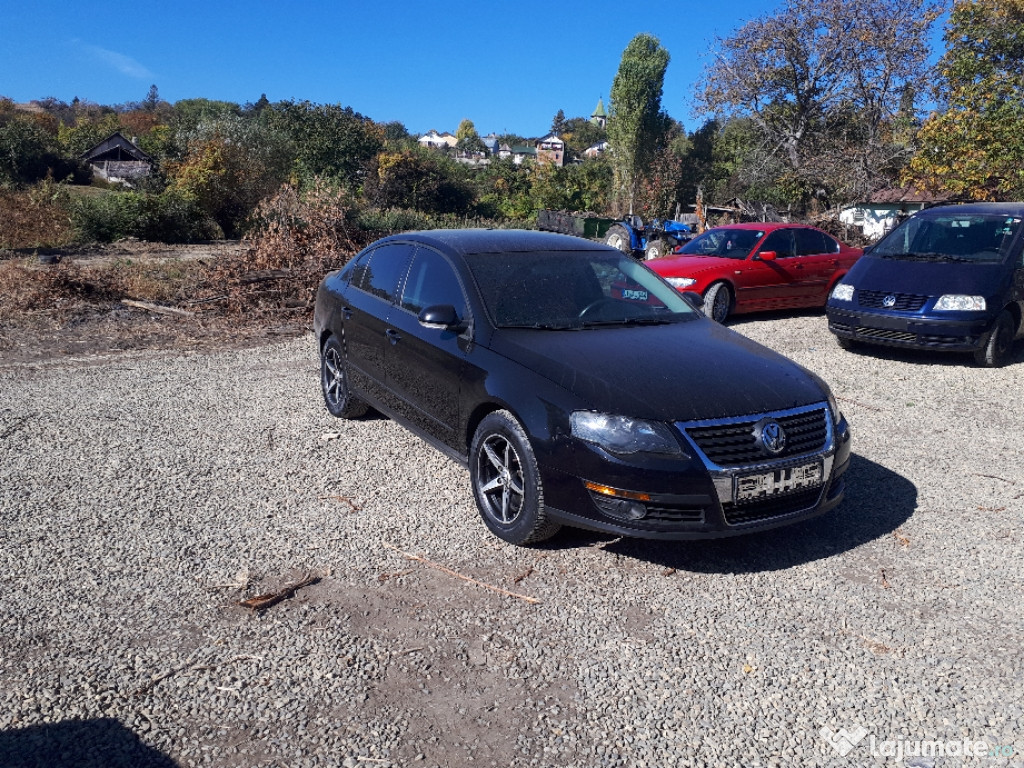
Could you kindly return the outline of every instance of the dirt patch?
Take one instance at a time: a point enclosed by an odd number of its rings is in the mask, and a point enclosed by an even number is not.
[[[7,315],[0,327],[0,365],[16,365],[79,358],[96,358],[128,351],[176,351],[257,345],[274,339],[302,335],[312,324],[309,310],[300,306],[252,319],[226,314],[214,305],[184,304],[190,316],[167,314],[124,304],[117,300],[97,300],[84,297],[80,300],[57,299],[42,308]],[[87,269],[125,265],[142,269],[164,267],[179,262],[184,266],[240,256],[248,246],[237,240],[174,245],[128,240],[115,243],[54,249],[0,251],[0,262],[17,260],[19,266],[32,272],[56,269],[70,264]]]

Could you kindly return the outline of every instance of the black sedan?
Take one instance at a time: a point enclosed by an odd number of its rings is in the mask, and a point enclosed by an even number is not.
[[[842,501],[851,435],[826,383],[801,366],[705,318],[688,300],[642,264],[612,248],[579,238],[538,232],[489,230],[439,230],[391,236],[372,244],[322,282],[317,295],[314,323],[321,352],[321,383],[327,409],[336,416],[356,419],[371,407],[397,421],[452,458],[468,465],[474,496],[484,522],[495,535],[519,545],[551,537],[564,524],[629,536],[670,539],[717,537],[767,529],[822,514]]]

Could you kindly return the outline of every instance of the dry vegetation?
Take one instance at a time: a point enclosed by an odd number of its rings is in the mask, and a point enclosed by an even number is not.
[[[69,247],[38,252],[30,248],[0,251],[0,358],[38,358],[64,354],[85,354],[113,349],[152,347],[187,348],[303,332],[309,325],[316,287],[326,272],[341,266],[360,248],[386,232],[368,231],[355,224],[356,209],[345,193],[318,184],[302,195],[288,185],[257,207],[249,240],[237,245],[164,246],[141,242],[118,243],[111,246]],[[145,302],[159,309],[187,310],[188,316],[163,314],[125,302]]]
[[[0,189],[0,248],[15,249],[25,249],[68,245],[74,241],[74,232],[66,206],[60,197],[65,194],[64,188],[58,185],[43,183],[29,190]]]
[[[298,312],[311,310],[316,288],[325,273],[341,266],[362,247],[372,241],[373,236],[357,227],[354,222],[355,207],[346,192],[317,183],[308,193],[300,194],[292,186],[285,186],[275,195],[259,204],[254,214],[250,248],[234,257],[218,260],[205,274],[205,284],[196,301],[220,305],[233,314],[264,315],[275,312]]]

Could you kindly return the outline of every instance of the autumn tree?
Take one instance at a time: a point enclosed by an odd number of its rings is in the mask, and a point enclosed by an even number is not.
[[[913,96],[921,92],[927,73],[927,33],[940,8],[934,0],[788,0],[778,13],[752,20],[727,39],[717,41],[717,49],[700,82],[696,99],[698,112],[724,120],[739,117],[750,118],[760,135],[761,160],[768,166],[777,157],[799,186],[798,195],[806,196],[823,187],[851,200],[889,182],[885,176],[911,156],[910,127],[905,117],[913,112]]]
[[[946,52],[939,64],[940,77],[935,95],[942,109],[932,114],[922,127],[918,138],[920,149],[910,166],[907,178],[930,188],[981,200],[1018,200],[1024,198],[1024,2],[1020,0],[961,0],[955,3],[945,32]]]
[[[365,181],[364,194],[372,206],[383,208],[406,208],[428,213],[466,213],[473,201],[473,191],[464,177],[465,169],[456,162],[439,153],[425,151],[417,147],[396,152],[383,151],[378,154]]]
[[[607,139],[607,131],[599,125],[584,117],[572,117],[563,122],[563,132],[559,134],[566,144],[567,150],[575,157],[580,157],[586,149]]]
[[[463,119],[457,128],[455,136],[457,141],[456,148],[463,152],[481,152],[487,150],[476,130],[473,121],[468,119]]]
[[[294,155],[291,143],[285,135],[265,121],[233,116],[203,122],[190,131],[181,131],[176,140],[186,147],[180,160],[166,162],[166,167],[171,189],[181,194],[185,199],[196,202],[221,228],[228,237],[235,237],[240,234],[246,218],[261,200],[269,196],[288,179]]]
[[[610,112],[607,127],[614,171],[613,198],[626,200],[631,214],[640,183],[664,133],[667,119],[661,109],[661,102],[664,78],[670,57],[657,38],[647,34],[639,34],[630,41],[623,53],[619,68],[612,83]]]

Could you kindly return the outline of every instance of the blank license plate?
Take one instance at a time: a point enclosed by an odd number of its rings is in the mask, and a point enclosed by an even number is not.
[[[746,501],[773,496],[819,485],[822,483],[822,463],[816,462],[810,464],[739,477],[736,482],[736,502]]]

